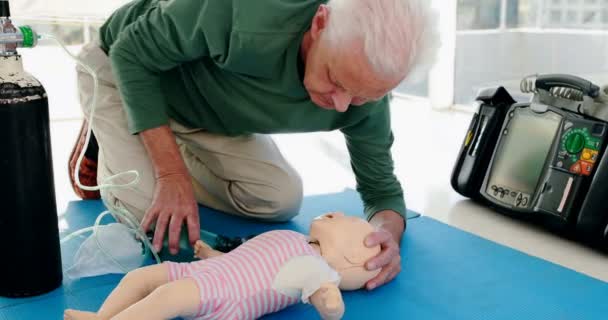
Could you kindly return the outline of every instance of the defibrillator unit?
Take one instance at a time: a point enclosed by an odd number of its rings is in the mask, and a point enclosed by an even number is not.
[[[606,249],[608,245],[608,158],[605,153],[608,136],[608,108],[606,96],[599,87],[584,79],[569,75],[544,75],[525,78],[519,87],[523,93],[533,93],[532,100],[525,102],[516,102],[504,87],[490,88],[481,91],[476,100],[479,107],[473,117],[456,162],[451,179],[452,186],[459,194],[491,207],[503,214],[537,223],[561,234]]]

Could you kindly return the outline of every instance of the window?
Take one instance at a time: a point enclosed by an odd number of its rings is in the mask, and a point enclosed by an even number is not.
[[[520,92],[519,83],[524,77],[534,74],[563,73],[571,74],[588,79],[599,85],[608,83],[608,65],[604,58],[608,49],[608,0],[511,0],[489,1],[459,0],[457,13],[458,25],[456,47],[454,91],[456,104],[470,105],[480,89],[492,86],[503,86],[519,100],[527,100],[530,96]],[[484,20],[478,17],[493,17]]]
[[[500,7],[501,3],[500,0],[458,0],[458,30],[468,30],[491,29],[499,28],[500,23]]]
[[[539,6],[538,8],[538,2],[533,0],[507,0],[506,5],[506,27],[511,28],[525,28],[534,27],[537,22]],[[556,1],[561,1],[559,0],[553,0]]]

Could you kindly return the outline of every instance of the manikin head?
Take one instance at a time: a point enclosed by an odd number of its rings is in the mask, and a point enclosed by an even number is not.
[[[321,216],[312,221],[310,232],[311,241],[318,243],[321,255],[328,263],[333,268],[340,274],[341,278],[340,289],[345,290],[354,290],[361,289],[370,280],[378,274],[381,270],[376,270],[370,271],[366,269],[365,264],[368,260],[379,254],[381,249],[379,245],[372,248],[367,247],[364,242],[365,238],[371,233],[375,231],[373,226],[366,221],[360,218],[345,215],[339,212],[333,212]]]
[[[358,106],[382,98],[394,88],[407,78],[414,80],[425,72],[434,60],[439,41],[433,24],[438,20],[430,14],[431,1],[425,0],[329,0],[326,5],[320,5],[313,19],[310,30],[305,34],[302,45],[302,49],[305,65],[304,85],[314,103],[322,108],[344,112],[352,105]]]

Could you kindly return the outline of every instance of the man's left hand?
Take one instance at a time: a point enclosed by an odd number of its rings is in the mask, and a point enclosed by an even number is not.
[[[366,286],[368,290],[372,290],[391,281],[400,273],[401,269],[400,243],[405,227],[405,221],[401,215],[393,211],[382,211],[375,214],[370,223],[378,228],[378,231],[372,233],[366,239],[366,245],[372,247],[377,245],[381,245],[381,252],[375,257],[369,260],[366,265],[368,270],[374,270],[381,268],[381,272],[374,278],[367,282]]]

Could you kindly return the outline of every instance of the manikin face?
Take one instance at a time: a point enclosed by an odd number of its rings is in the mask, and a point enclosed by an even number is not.
[[[342,278],[340,288],[344,290],[356,290],[362,288],[370,280],[378,274],[381,270],[368,271],[365,267],[365,263],[370,259],[379,254],[381,249],[379,245],[369,249],[364,243],[365,238],[371,233],[375,231],[373,227],[366,221],[360,218],[350,216],[346,216],[342,213],[329,213],[315,219],[311,224],[310,233],[311,240],[318,243],[320,248],[320,253],[330,265],[339,272]]]
[[[343,112],[347,111],[351,105],[358,106],[381,99],[400,83],[400,78],[391,79],[376,74],[365,56],[362,45],[357,40],[342,47],[330,45],[323,36],[323,31],[330,16],[328,8],[322,4],[313,19],[312,27],[309,33],[311,42],[308,50],[305,54],[305,72],[304,85],[314,103],[321,108]]]

